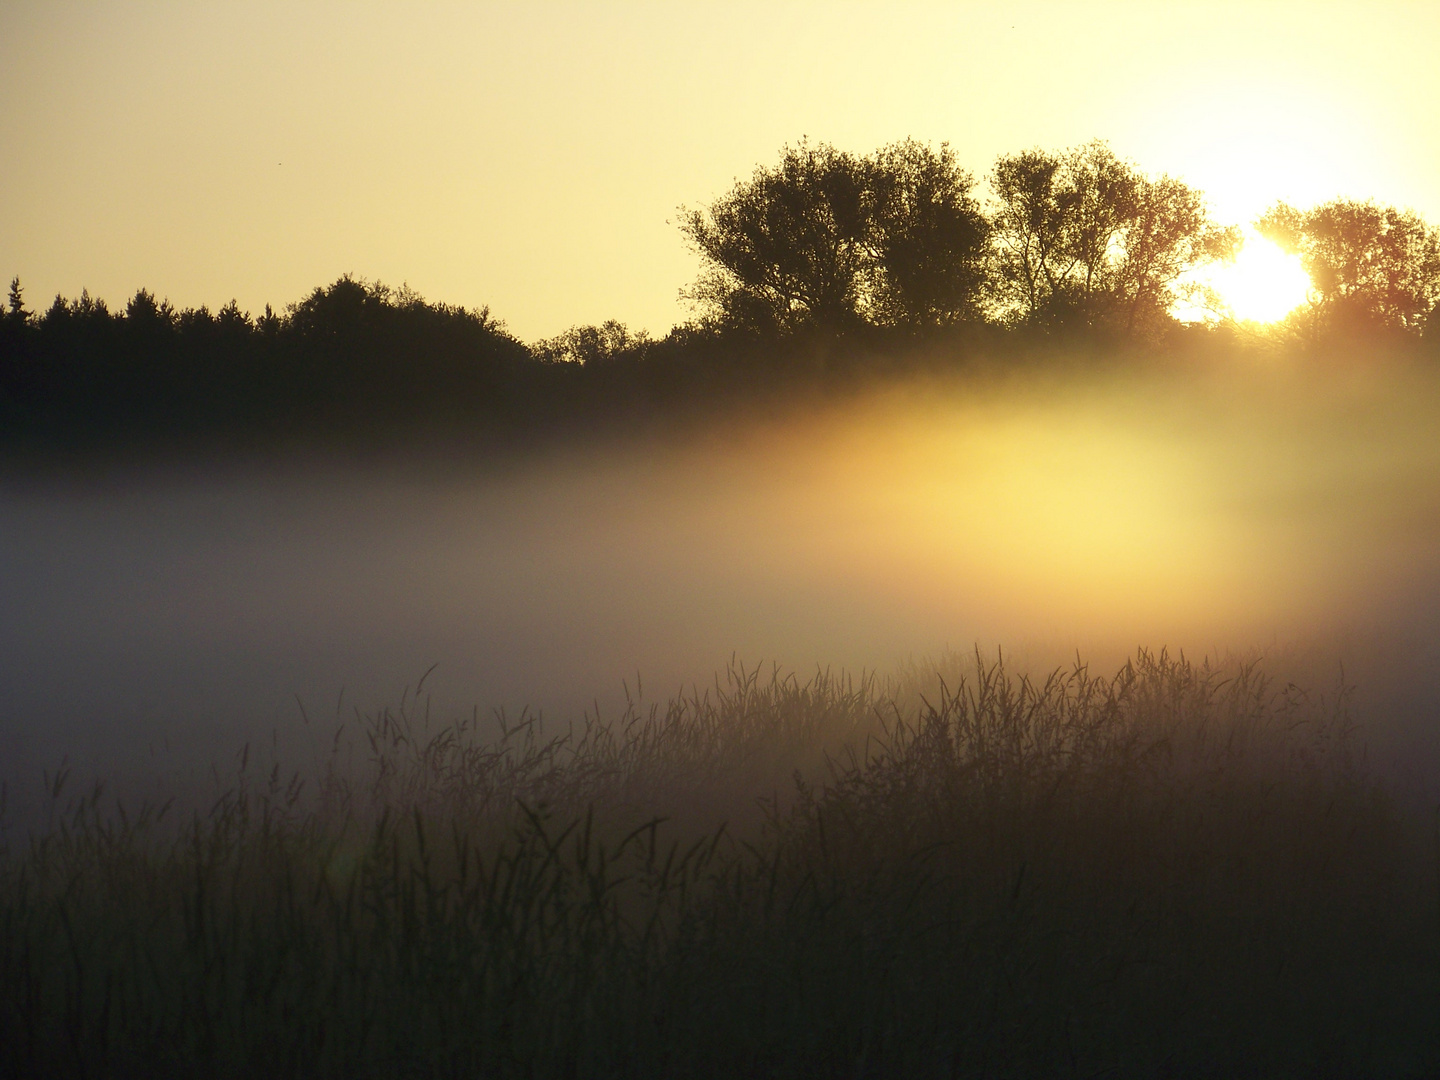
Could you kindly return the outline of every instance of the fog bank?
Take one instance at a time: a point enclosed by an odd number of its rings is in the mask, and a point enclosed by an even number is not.
[[[0,773],[18,793],[67,755],[80,773],[159,778],[229,757],[243,742],[291,736],[311,720],[391,705],[428,670],[434,711],[532,707],[559,724],[592,706],[611,711],[638,671],[652,699],[709,676],[732,656],[794,668],[889,668],[908,657],[997,645],[1040,668],[1079,655],[1104,669],[1139,647],[1182,649],[1189,655],[1264,652],[1278,672],[1331,686],[1343,662],[1378,758],[1424,773],[1435,750],[1440,671],[1436,610],[1440,584],[1440,380],[1413,373],[1369,369],[1313,376],[1277,371],[906,384],[776,420],[522,455],[501,465],[445,455],[380,465],[320,459],[177,464],[44,478],[7,474],[0,488]]]

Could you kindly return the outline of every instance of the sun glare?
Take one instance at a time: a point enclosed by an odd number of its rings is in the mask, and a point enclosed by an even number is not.
[[[1286,253],[1273,243],[1250,232],[1234,262],[1216,267],[1211,276],[1210,283],[1235,320],[1265,323],[1278,322],[1306,300],[1311,284],[1297,256]]]

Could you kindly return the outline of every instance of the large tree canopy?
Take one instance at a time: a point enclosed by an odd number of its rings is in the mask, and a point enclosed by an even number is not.
[[[988,224],[971,194],[973,179],[959,168],[947,145],[936,151],[909,139],[862,158],[823,144],[786,147],[776,169],[761,168],[707,208],[685,212],[681,229],[705,261],[706,270],[690,295],[712,316],[727,322],[792,330],[806,325],[841,328],[863,322],[908,326],[942,325],[976,315]]]
[[[708,266],[691,296],[726,321],[791,329],[810,322],[839,327],[860,318],[873,226],[873,193],[865,161],[831,146],[803,144],[785,149],[777,169],[760,168],[705,210],[686,211],[681,228]]]
[[[1172,177],[1149,178],[1115,155],[1105,143],[1096,141],[1060,154],[1034,150],[999,158],[990,179],[993,192],[993,311],[1009,323],[1103,327],[1139,334],[1165,321],[1171,308],[1185,296],[1189,272],[1208,262],[1232,257],[1239,243],[1238,229],[1220,227],[1210,219],[1200,193]]]
[[[1255,224],[1258,231],[1287,251],[1297,254],[1313,285],[1314,301],[1305,316],[1315,332],[1342,330],[1357,331],[1379,328],[1414,333],[1422,331],[1440,299],[1440,235],[1413,212],[1370,202],[1336,199],[1305,212],[1279,202]]]
[[[976,317],[980,312],[989,224],[972,194],[973,178],[957,166],[953,151],[944,143],[938,152],[911,139],[880,150],[871,160],[876,193],[875,208],[874,253],[878,266],[871,298],[873,316],[881,323],[919,328],[939,326]]]

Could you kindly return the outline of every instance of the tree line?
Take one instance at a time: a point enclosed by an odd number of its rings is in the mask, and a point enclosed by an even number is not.
[[[8,310],[0,327],[0,414],[12,430],[104,434],[109,430],[307,427],[366,417],[463,409],[476,402],[496,399],[533,362],[532,353],[487,312],[427,302],[410,291],[344,277],[277,314],[268,306],[257,319],[230,303],[214,313],[204,307],[179,311],[142,288],[117,312],[85,293],[75,300],[57,296],[44,312],[28,313],[19,281],[11,282]]]
[[[1242,234],[1213,220],[1199,192],[1173,177],[1147,175],[1099,141],[1061,152],[1033,150],[999,157],[982,185],[958,164],[952,148],[905,140],[864,156],[803,140],[705,206],[681,210],[680,232],[701,259],[701,274],[686,292],[697,316],[657,340],[613,320],[526,345],[487,310],[431,303],[414,293],[346,276],[284,309],[254,317],[231,304],[178,310],[142,288],[118,311],[85,293],[32,312],[16,278],[0,321],[0,438],[216,428],[259,431],[410,421],[523,421],[572,413],[576,405],[634,404],[728,384],[737,366],[772,375],[794,357],[843,346],[872,365],[911,346],[980,335],[988,343],[1070,342],[1163,344],[1182,331],[1174,313],[1181,303],[1220,310],[1195,271],[1235,255]],[[1369,202],[1335,200],[1304,211],[1280,202],[1254,224],[1259,232],[1299,257],[1313,284],[1310,300],[1270,334],[1277,342],[1440,341],[1440,234],[1415,213]]]
[[[690,294],[710,325],[789,331],[808,326],[840,330],[862,324],[916,330],[973,322],[1058,333],[1101,332],[1120,339],[1154,339],[1175,325],[1177,307],[1208,309],[1219,319],[1224,307],[1195,271],[1236,256],[1242,230],[1213,221],[1201,193],[1173,176],[1149,176],[1098,140],[1060,153],[1034,150],[999,157],[987,178],[988,198],[950,150],[906,140],[864,157],[807,141],[784,149],[777,167],[761,167],[707,207],[685,211],[680,227],[706,268]],[[1416,336],[1423,334],[1440,297],[1440,234],[1413,211],[1338,198],[1305,212],[1280,202],[1255,223],[1258,233],[1299,257],[1313,284],[1312,295],[1282,331],[1321,335],[1342,330]]]

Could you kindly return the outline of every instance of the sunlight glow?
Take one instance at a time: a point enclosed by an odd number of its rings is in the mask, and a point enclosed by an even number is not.
[[[1273,243],[1255,234],[1247,234],[1242,249],[1233,263],[1216,267],[1210,277],[1210,283],[1232,317],[1239,321],[1269,323],[1281,320],[1307,299],[1311,283],[1297,256],[1286,253]]]

